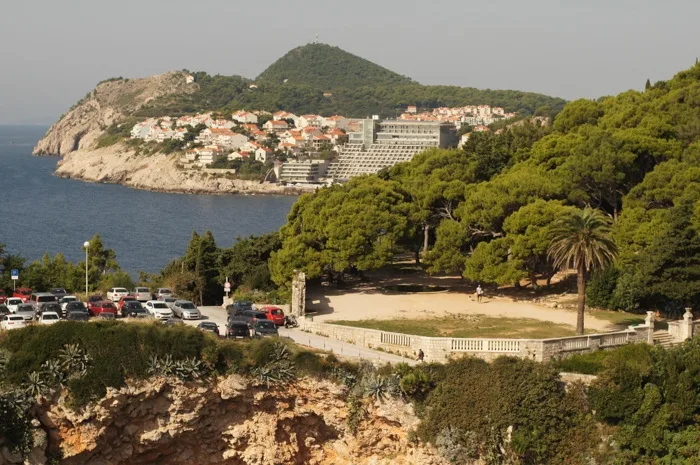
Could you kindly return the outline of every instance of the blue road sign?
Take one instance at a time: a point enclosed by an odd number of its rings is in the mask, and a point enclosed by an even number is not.
[[[12,269],[11,272],[11,278],[14,279],[18,279],[19,275],[19,270],[17,269]]]

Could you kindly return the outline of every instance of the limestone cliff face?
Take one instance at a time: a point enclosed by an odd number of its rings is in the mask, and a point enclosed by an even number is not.
[[[249,465],[298,464],[323,465],[447,465],[430,447],[412,445],[408,440],[408,431],[416,426],[417,420],[410,406],[398,401],[366,405],[367,416],[353,435],[346,428],[347,410],[342,387],[331,383],[305,379],[282,389],[265,389],[248,385],[246,380],[235,375],[218,381],[216,386],[191,385],[155,380],[139,386],[110,391],[103,400],[80,413],[67,409],[62,402],[46,406],[40,418],[45,441],[35,449],[31,463],[40,464],[44,456],[60,454],[64,465],[219,464]],[[0,454],[0,465],[13,462]]]
[[[105,128],[137,110],[145,104],[156,98],[172,94],[191,93],[198,89],[198,84],[186,82],[186,74],[182,72],[170,72],[142,79],[120,79],[101,83],[83,99],[51,126],[42,140],[38,143],[33,152],[36,155],[51,155],[64,156],[81,149],[88,149],[92,147]]]
[[[218,175],[212,175],[203,171],[177,169],[178,155],[153,154],[148,156],[138,155],[119,143],[109,147],[98,149],[80,149],[65,156],[58,164],[56,171],[57,176],[93,182],[115,183],[138,189],[154,191],[199,194],[231,194],[236,193],[277,194],[290,195],[300,193],[298,189],[270,183],[233,179]]]

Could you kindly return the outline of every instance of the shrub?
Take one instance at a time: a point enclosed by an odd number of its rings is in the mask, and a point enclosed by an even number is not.
[[[620,273],[618,269],[612,266],[609,266],[593,273],[587,285],[586,294],[587,304],[592,307],[603,308],[611,308],[612,300]]]
[[[575,373],[594,375],[598,373],[604,369],[604,362],[610,352],[606,351],[597,351],[583,354],[577,354],[558,360],[551,362],[557,371]]]

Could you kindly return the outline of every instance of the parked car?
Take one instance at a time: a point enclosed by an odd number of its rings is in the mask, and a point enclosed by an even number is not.
[[[250,329],[246,321],[242,320],[234,320],[229,321],[227,325],[226,332],[226,337],[234,339],[243,339],[250,338],[251,334]]]
[[[24,328],[26,325],[25,319],[19,315],[9,314],[4,316],[0,320],[0,328],[7,330],[17,329]]]
[[[59,304],[55,302],[48,302],[50,303],[45,303],[40,305],[38,310],[36,311],[37,315],[40,315],[46,312],[54,312],[60,315],[62,314],[62,310]]]
[[[267,320],[267,315],[262,312],[254,310],[247,310],[234,315],[232,319],[245,321],[251,328],[255,322],[261,320]]]
[[[0,304],[4,304],[7,298],[7,295],[3,289],[0,289]]]
[[[55,324],[61,320],[58,313],[51,311],[44,311],[38,318],[38,324],[47,325]]]
[[[88,307],[89,313],[93,316],[98,316],[104,313],[112,313],[116,317],[118,310],[116,306],[113,302],[109,301],[100,301],[102,302],[93,303]]]
[[[83,303],[79,301],[74,301],[76,302],[71,302],[67,303],[63,311],[62,315],[66,316],[70,313],[83,313],[88,316],[88,311],[87,307]]]
[[[198,324],[197,328],[204,332],[211,332],[218,336],[220,335],[219,328],[217,324],[213,322],[209,321],[203,321]]]
[[[169,326],[176,325],[180,325],[184,324],[182,321],[182,320],[175,318],[168,318],[167,320],[163,321],[163,323]]]
[[[256,337],[260,337],[279,336],[277,325],[273,321],[267,320],[256,320],[252,326],[253,336]]]
[[[66,307],[68,303],[73,302],[77,302],[78,298],[75,296],[71,295],[67,295],[63,297],[58,301],[58,302],[61,307],[62,311],[65,312]]]
[[[141,303],[135,300],[130,300],[125,302],[124,302],[120,310],[122,317],[141,318],[150,318],[151,316],[149,312],[145,309]]]
[[[23,302],[28,302],[32,293],[32,289],[31,288],[19,287],[21,288],[16,288],[13,292],[13,297],[17,297],[22,299]]]
[[[183,319],[201,319],[201,314],[193,302],[185,300],[176,300],[171,308],[174,314],[175,315]]]
[[[7,306],[11,313],[15,313],[18,305],[23,303],[22,299],[18,297],[8,297],[5,303],[6,307]]]
[[[159,319],[166,320],[173,317],[173,311],[169,308],[165,302],[154,300],[150,301],[146,302],[145,307],[148,312],[154,317]]]
[[[115,287],[108,290],[107,295],[107,299],[112,301],[113,302],[118,302],[121,298],[126,296],[130,294],[126,288],[119,287]]]
[[[4,304],[0,304],[0,317],[4,316],[11,313],[7,306]]]
[[[21,315],[26,321],[30,321],[34,320],[36,312],[33,305],[27,303],[23,303],[18,305],[15,314],[17,315]]]
[[[235,314],[247,310],[253,310],[252,302],[248,301],[235,301],[226,307],[227,314]]]
[[[68,295],[68,292],[63,288],[52,288],[49,292],[52,294],[59,300]]]
[[[146,302],[152,299],[152,295],[150,289],[147,287],[137,287],[132,290],[131,294],[140,302]]]
[[[116,318],[116,313],[106,312],[104,312],[97,315],[96,318],[102,320],[115,320]]]
[[[277,326],[283,326],[285,323],[285,315],[282,309],[272,306],[266,306],[259,309],[259,311],[264,312],[269,320],[273,321]]]
[[[171,289],[167,288],[158,288],[152,300],[157,300],[162,296],[172,296],[173,293],[172,293]]]
[[[77,311],[68,311],[68,312],[64,318],[68,321],[88,321],[89,319],[87,312]]]
[[[175,303],[178,299],[176,297],[172,296],[161,296],[156,300],[160,301],[165,302],[168,307],[172,310]]]
[[[30,298],[29,304],[30,302],[34,307],[35,311],[39,311],[42,304],[50,302],[57,302],[57,298],[53,294],[49,293],[40,293],[31,293]]]
[[[89,309],[91,303],[101,302],[101,301],[105,300],[101,294],[93,294],[95,295],[90,295],[87,300],[86,305]]]
[[[121,310],[125,302],[129,302],[129,301],[133,302],[137,302],[136,298],[132,295],[128,295],[120,298],[117,303],[117,307]]]

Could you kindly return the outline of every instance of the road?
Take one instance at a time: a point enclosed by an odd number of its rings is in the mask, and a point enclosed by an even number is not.
[[[360,359],[380,363],[407,363],[412,365],[416,363],[414,360],[391,354],[362,347],[357,345],[339,341],[325,337],[308,333],[295,329],[279,328],[280,336],[290,338],[296,343],[300,345],[331,352],[335,354],[339,357],[357,360]],[[195,326],[202,321],[214,321],[219,327],[220,335],[224,337],[227,319],[227,314],[224,308],[216,306],[199,307],[203,320],[185,320],[184,322],[189,325]]]

